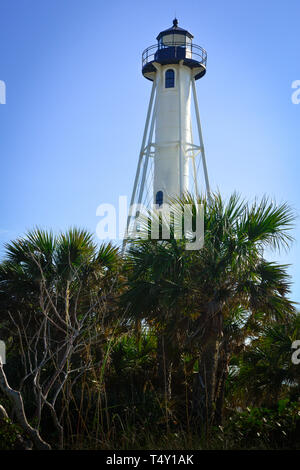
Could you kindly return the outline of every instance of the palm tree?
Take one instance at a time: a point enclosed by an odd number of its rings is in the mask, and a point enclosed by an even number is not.
[[[24,237],[6,244],[6,255],[4,260],[0,265],[0,325],[2,325],[2,335],[11,336],[16,328],[10,319],[21,316],[22,321],[31,323],[34,329],[41,305],[42,292],[46,293],[49,302],[54,301],[57,308],[68,324],[74,322],[74,312],[78,315],[82,312],[88,310],[93,303],[99,305],[99,298],[103,302],[113,302],[112,285],[118,282],[117,274],[121,261],[118,253],[118,249],[109,243],[98,246],[94,243],[92,235],[86,230],[73,228],[56,236],[50,231],[36,229],[31,231]],[[55,334],[60,337],[59,329]],[[15,331],[17,338],[19,332]]]
[[[65,309],[68,317],[68,301],[71,292],[79,288],[79,280],[81,289],[86,288],[87,292],[92,285],[96,289],[108,282],[110,277],[115,271],[119,262],[118,250],[110,244],[103,244],[99,247],[93,242],[92,235],[85,230],[74,228],[57,236],[51,232],[38,229],[28,232],[26,236],[6,244],[6,252],[4,261],[0,264],[0,296],[1,314],[4,315],[6,310],[15,311],[23,311],[25,317],[27,309],[36,308],[36,302],[40,294],[40,285],[42,280],[50,291],[57,294],[67,293]]]
[[[265,318],[275,318],[291,314],[294,310],[293,306],[286,296],[289,291],[289,280],[285,267],[264,260],[264,249],[269,248],[278,249],[287,248],[292,240],[290,232],[294,218],[292,210],[285,204],[277,205],[266,198],[252,204],[247,203],[234,194],[225,203],[219,194],[215,194],[209,202],[202,196],[196,202],[189,194],[175,201],[172,211],[182,213],[185,205],[190,205],[193,215],[197,210],[197,203],[204,206],[204,247],[200,250],[191,251],[185,250],[185,240],[170,239],[157,241],[141,239],[132,241],[127,257],[130,273],[128,281],[128,289],[123,298],[132,317],[138,317],[155,324],[162,332],[163,343],[168,354],[164,364],[165,376],[171,376],[172,358],[177,363],[181,352],[185,350],[191,351],[198,368],[193,387],[193,412],[203,427],[209,428],[213,421],[218,390],[217,377],[220,352],[224,335],[226,322],[234,311],[241,308],[249,313],[248,323],[258,314]]]
[[[236,373],[235,382],[232,392],[235,396],[242,400],[245,405],[258,406],[276,407],[282,394],[292,400],[299,398],[300,380],[299,367],[292,362],[292,345],[293,341],[299,339],[300,331],[300,314],[299,313],[289,316],[276,322],[271,322],[267,325],[263,325],[253,338],[234,362],[238,368]]]
[[[9,357],[14,356],[8,371],[8,381],[22,393],[30,390],[30,398],[26,404],[29,412],[39,422],[46,403],[51,412],[60,436],[61,446],[63,441],[63,430],[55,408],[56,400],[59,394],[63,396],[62,410],[59,415],[61,419],[67,409],[70,400],[74,374],[86,369],[101,361],[104,347],[109,330],[116,318],[116,299],[118,292],[120,259],[118,249],[109,244],[103,244],[98,247],[93,241],[92,236],[87,231],[74,228],[55,237],[52,232],[36,229],[30,232],[26,236],[6,245],[6,256],[0,267],[0,321],[1,337],[6,336],[14,339],[13,346],[9,351]]]
[[[186,253],[180,242],[173,240],[162,243],[141,240],[134,242],[129,248],[126,259],[127,275],[127,289],[121,297],[121,302],[126,309],[128,317],[134,320],[145,321],[156,329],[158,339],[157,344],[158,366],[158,383],[166,397],[171,398],[172,369],[177,369],[180,365],[180,351],[178,347],[181,333],[186,330],[188,318],[183,315],[185,298],[188,291],[183,273],[186,266],[183,258]]]

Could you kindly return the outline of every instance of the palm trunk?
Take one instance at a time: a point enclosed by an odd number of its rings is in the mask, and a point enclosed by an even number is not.
[[[210,315],[211,321],[210,328],[207,328],[207,335],[202,339],[203,343],[199,357],[199,372],[194,376],[193,391],[192,414],[194,417],[196,426],[200,428],[201,432],[208,433],[214,421],[214,418],[216,406],[216,389],[218,365],[221,332],[222,330],[222,316],[221,312],[216,313],[212,312]]]
[[[216,386],[217,370],[218,360],[219,342],[217,337],[213,336],[208,342],[199,362],[199,374],[201,378],[203,398],[200,401],[200,418],[206,431],[208,431],[214,419],[215,405],[215,396]]]
[[[223,413],[225,393],[225,388],[228,371],[230,356],[226,350],[223,350],[218,362],[217,376],[216,385],[215,409],[214,422],[215,425],[221,425],[223,420]]]
[[[159,386],[166,400],[170,400],[172,393],[172,358],[170,357],[169,350],[166,337],[164,333],[160,333],[158,337],[158,376]]]

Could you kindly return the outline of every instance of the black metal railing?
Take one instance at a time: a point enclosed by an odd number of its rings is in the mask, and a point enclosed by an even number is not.
[[[198,62],[205,66],[207,61],[207,52],[201,46],[191,43],[187,44],[177,43],[170,43],[169,45],[157,44],[150,46],[143,51],[142,56],[142,67],[143,67],[150,62],[157,60],[162,51],[166,52],[171,49],[172,51],[172,56],[177,57],[180,59],[190,59]]]

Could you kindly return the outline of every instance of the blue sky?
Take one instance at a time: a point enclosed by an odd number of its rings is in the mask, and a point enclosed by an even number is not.
[[[235,190],[250,200],[266,194],[280,202],[286,201],[300,214],[299,172],[300,168],[299,150],[300,106],[291,103],[292,82],[300,79],[299,17],[300,5],[297,0],[280,1],[236,0],[202,2],[193,0],[188,2],[155,0],[150,1],[52,0],[0,0],[0,80],[6,81],[8,102],[0,107],[1,196],[0,249],[3,254],[3,243],[19,236],[36,225],[58,231],[74,225],[87,228],[95,233],[97,223],[96,208],[101,203],[117,204],[119,195],[130,195],[134,178],[151,85],[141,74],[141,54],[144,48],[154,43],[158,33],[171,25],[176,11],[180,26],[194,33],[194,42],[204,47],[208,53],[207,74],[197,85],[198,96],[211,186],[227,196]],[[290,252],[273,258],[292,265],[290,270],[293,280],[293,299],[300,302],[300,218],[294,233],[296,240]]]

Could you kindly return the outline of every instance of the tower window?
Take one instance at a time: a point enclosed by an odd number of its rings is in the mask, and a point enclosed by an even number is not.
[[[162,191],[158,191],[156,194],[156,203],[159,207],[160,206],[163,204],[163,193]]]
[[[175,84],[175,74],[174,70],[170,69],[168,69],[165,74],[165,88],[174,88]]]

